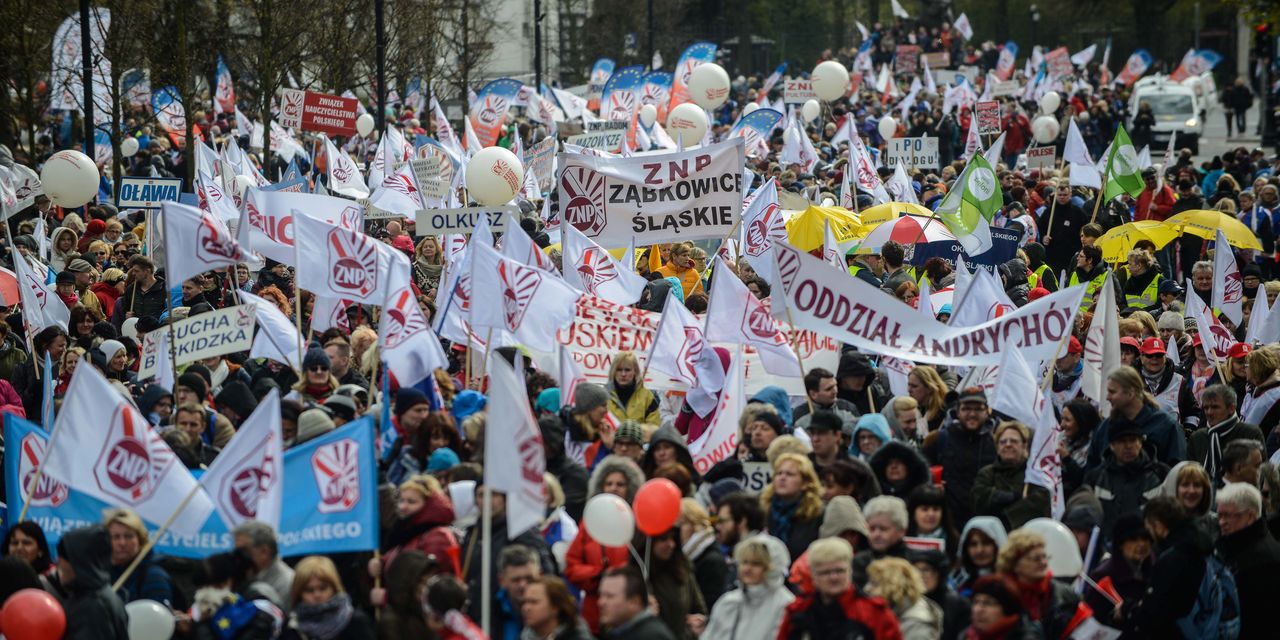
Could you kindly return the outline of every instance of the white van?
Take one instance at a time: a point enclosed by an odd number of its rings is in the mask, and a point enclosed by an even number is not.
[[[1132,130],[1133,120],[1143,102],[1149,104],[1156,120],[1153,130],[1152,150],[1163,147],[1173,133],[1177,133],[1177,147],[1190,148],[1193,154],[1198,154],[1199,139],[1204,129],[1203,114],[1206,106],[1192,87],[1170,81],[1166,76],[1156,75],[1141,80],[1136,83],[1129,101],[1129,119],[1127,126]]]

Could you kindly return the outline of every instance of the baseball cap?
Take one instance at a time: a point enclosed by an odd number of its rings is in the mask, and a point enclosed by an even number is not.
[[[1141,354],[1146,355],[1164,355],[1166,348],[1164,343],[1159,337],[1147,337],[1141,344],[1140,349]]]
[[[1141,351],[1141,345],[1137,339],[1130,336],[1126,336],[1121,338],[1120,343],[1122,349],[1127,346],[1139,351]]]
[[[987,398],[985,392],[981,386],[972,386],[960,390],[958,403],[962,404],[968,402],[974,402],[987,404]]]
[[[1229,358],[1234,359],[1243,358],[1249,355],[1253,348],[1249,344],[1243,343],[1236,343],[1231,346],[1228,352]]]
[[[1067,350],[1068,354],[1079,354],[1083,352],[1082,346],[1079,340],[1074,335],[1069,338],[1068,348]]]

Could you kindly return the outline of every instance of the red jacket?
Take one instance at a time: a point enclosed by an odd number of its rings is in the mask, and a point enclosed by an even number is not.
[[[23,418],[27,417],[22,399],[8,380],[0,379],[0,412],[6,412],[11,413],[18,417]]]
[[[390,533],[393,546],[383,554],[383,563],[384,573],[399,553],[409,550],[416,550],[428,555],[434,555],[444,568],[456,576],[460,573],[456,563],[459,547],[458,540],[449,527],[455,518],[454,509],[446,494],[440,493],[427,499],[422,509],[407,522],[398,522]]]
[[[883,598],[859,595],[855,587],[851,586],[838,598],[847,619],[855,621],[866,627],[877,640],[899,640],[903,638],[898,621],[892,610]],[[778,640],[788,640],[793,637],[803,637],[812,631],[806,627],[806,614],[820,596],[813,594],[797,599],[787,606],[785,615],[777,636]]]
[[[1173,189],[1166,184],[1158,194],[1146,187],[1138,198],[1135,205],[1134,216],[1134,221],[1150,220],[1163,221],[1168,217],[1176,200]],[[1153,196],[1155,201],[1152,207]]]
[[[89,289],[100,301],[104,310],[110,310],[114,309],[115,303],[121,294],[115,287],[105,282],[99,282],[90,286]]]
[[[598,591],[600,579],[607,568],[626,567],[629,561],[627,547],[604,547],[588,536],[585,527],[580,529],[569,547],[565,557],[565,578],[582,591],[582,616],[589,626],[593,634],[598,634],[600,630],[598,600]]]

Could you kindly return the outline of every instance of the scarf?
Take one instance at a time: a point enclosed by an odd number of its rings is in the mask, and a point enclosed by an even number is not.
[[[772,499],[769,518],[769,533],[783,541],[788,540],[792,525],[792,520],[800,502],[798,499],[789,502],[784,502],[775,495]]]
[[[631,398],[637,390],[638,386],[638,382],[634,382],[629,385],[623,385],[614,383],[613,390],[617,394],[620,406],[625,410]]]
[[[1052,589],[1051,581],[1052,577],[1050,572],[1046,572],[1045,576],[1039,581],[1035,583],[1027,583],[1018,578],[1017,583],[1021,591],[1020,600],[1023,607],[1029,617],[1034,621],[1040,621],[1042,606],[1049,597]]]
[[[1221,438],[1231,432],[1239,422],[1235,414],[1218,424],[1209,426],[1207,431],[1210,438],[1210,446],[1205,466],[1210,478],[1218,478],[1218,466],[1221,461],[1222,451]]]
[[[713,544],[715,543],[715,534],[714,529],[708,529],[695,532],[683,545],[683,553],[691,562],[695,560]]]
[[[351,621],[354,611],[350,596],[345,593],[338,593],[327,601],[319,604],[298,603],[293,609],[294,627],[303,632],[309,637],[319,640],[330,640],[342,633]]]
[[[1154,374],[1149,373],[1145,367],[1138,367],[1146,388],[1150,393],[1155,394],[1158,390],[1164,374],[1164,368]]]
[[[985,633],[977,630],[971,626],[964,632],[964,640],[993,640],[1006,637],[1020,621],[1020,615],[1014,614],[1002,618],[989,630]]]

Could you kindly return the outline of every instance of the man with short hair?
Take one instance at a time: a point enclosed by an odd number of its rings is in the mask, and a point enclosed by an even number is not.
[[[1083,283],[1087,283],[1086,292],[1080,307],[1082,311],[1091,309],[1106,278],[1108,271],[1107,264],[1103,261],[1101,249],[1096,246],[1083,246],[1076,255],[1076,264],[1068,280],[1068,286],[1073,286]]]
[[[498,606],[491,612],[496,618],[490,628],[494,638],[518,638],[524,625],[521,611],[526,587],[540,578],[542,574],[537,554],[527,547],[517,544],[512,544],[503,549],[498,562],[498,590],[494,597]]]
[[[758,498],[744,492],[736,492],[721,500],[717,513],[715,528],[717,542],[730,550],[740,541],[763,530],[765,520],[765,515]]]
[[[904,282],[913,281],[912,273],[904,267],[905,251],[902,245],[890,239],[881,248],[881,256],[884,262],[884,282],[880,289],[891,295],[896,295],[897,288]]]
[[[205,408],[201,405],[194,403],[187,403],[179,406],[173,414],[173,427],[184,434],[190,450],[194,457],[195,461],[204,466],[209,466],[222,450],[207,442],[202,436],[209,424]]]
[[[256,569],[252,578],[269,586],[274,590],[275,594],[267,594],[274,603],[283,608],[287,608],[289,604],[287,600],[294,580],[294,571],[280,559],[275,531],[268,524],[257,521],[248,521],[233,529],[234,546],[238,549],[247,549]]]
[[[80,304],[99,313],[105,317],[106,313],[101,302],[89,288],[94,282],[94,268],[89,262],[83,259],[77,258],[69,262],[65,270],[72,273],[75,278],[75,288]]]
[[[125,290],[117,300],[111,319],[118,329],[128,317],[148,317],[159,318],[166,310],[168,303],[168,291],[163,280],[156,278],[156,268],[154,263],[148,256],[136,255],[129,260],[127,269],[128,283]]]
[[[842,446],[843,423],[838,415],[829,410],[819,410],[810,415],[807,430],[813,450],[808,454],[814,466],[816,472],[820,478],[824,468],[837,460],[846,460],[850,457],[846,448]]]
[[[1216,493],[1217,517],[1221,532],[1216,544],[1218,554],[1234,575],[1240,602],[1240,638],[1259,638],[1272,637],[1268,622],[1275,576],[1280,572],[1280,543],[1273,538],[1263,517],[1263,504],[1261,492],[1250,483],[1230,483]]]
[[[1193,431],[1189,438],[1187,459],[1201,463],[1217,486],[1226,470],[1222,460],[1224,449],[1234,441],[1245,439],[1264,443],[1264,436],[1257,426],[1243,422],[1236,412],[1236,391],[1226,384],[1215,384],[1204,389],[1201,394],[1200,403],[1204,428]]]
[[[835,412],[850,430],[858,415],[857,407],[848,401],[838,397],[838,386],[835,374],[829,370],[819,367],[813,367],[805,374],[804,379],[807,400],[793,408],[793,421],[796,428],[807,428],[809,413],[813,410],[823,409]]]
[[[1224,470],[1222,481],[1226,483],[1240,482],[1258,486],[1260,468],[1264,460],[1262,443],[1251,439],[1239,439],[1230,443],[1223,449],[1222,462]]]
[[[339,380],[340,385],[353,384],[368,388],[368,380],[356,369],[351,366],[351,359],[352,351],[350,343],[343,339],[335,339],[328,342],[324,349],[330,360],[330,373]]]
[[[1176,621],[1190,613],[1207,567],[1206,560],[1213,550],[1213,541],[1174,496],[1157,496],[1148,501],[1142,511],[1144,522],[1156,543],[1156,558],[1149,575],[1147,592],[1143,598],[1131,604],[1127,601],[1122,608],[1124,615],[1122,629],[1127,637],[1156,638],[1183,638]]]
[[[1089,214],[1072,201],[1072,191],[1067,179],[1058,179],[1055,189],[1055,201],[1046,205],[1046,210],[1041,213],[1038,221],[1039,233],[1046,251],[1045,261],[1056,271],[1067,269],[1072,256],[1082,247],[1079,230],[1089,222]]]
[[[523,546],[537,556],[543,574],[554,574],[557,570],[556,561],[547,542],[543,539],[537,526],[523,531],[508,532],[506,515],[506,493],[491,488],[489,505],[492,513],[490,555],[490,584],[495,590],[488,594],[482,594],[482,556],[483,546],[479,542],[482,524],[478,519],[468,531],[461,547],[467,555],[461,559],[462,565],[467,574],[461,577],[468,583],[469,594],[468,605],[470,610],[468,614],[472,620],[482,621],[482,598],[487,597],[491,599],[490,613],[491,631],[503,629],[499,618],[501,606],[497,598],[496,588],[501,582],[500,570],[502,554],[506,548],[516,545]],[[483,509],[484,480],[480,479],[475,484],[475,503],[478,509]]]
[[[603,637],[608,639],[675,640],[674,633],[650,610],[648,590],[645,579],[638,569],[629,566],[612,568],[606,571],[600,582],[598,593],[601,625],[606,629]]]
[[[943,466],[942,478],[947,500],[947,506],[955,522],[966,522],[972,514],[972,502],[970,494],[979,469],[996,461],[996,448],[992,435],[997,422],[988,405],[985,391],[980,387],[968,387],[960,391],[957,406],[947,417],[942,427],[925,438],[923,451],[931,464]]]

